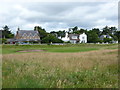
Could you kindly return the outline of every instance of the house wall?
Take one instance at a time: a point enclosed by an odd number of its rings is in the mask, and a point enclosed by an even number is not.
[[[73,44],[76,44],[76,40],[71,40],[69,41]]]
[[[79,38],[80,39],[80,43],[87,43],[87,35],[84,33],[80,35]]]

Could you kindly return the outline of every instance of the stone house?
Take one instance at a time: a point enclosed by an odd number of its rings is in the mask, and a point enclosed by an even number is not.
[[[17,42],[21,43],[26,42],[40,42],[40,36],[37,30],[19,30],[18,28],[18,30],[15,37],[16,41]]]
[[[34,43],[32,42],[40,43],[40,36],[37,30],[20,30],[19,27],[14,38],[13,39],[9,39],[6,41],[10,44],[15,44],[16,43],[23,44],[27,43],[25,44]]]

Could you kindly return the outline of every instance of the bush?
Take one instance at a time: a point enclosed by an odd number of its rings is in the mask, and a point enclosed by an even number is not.
[[[103,41],[105,43],[109,42],[107,43],[112,43],[112,39],[110,38],[104,38]]]
[[[7,43],[7,39],[2,38],[2,43]]]
[[[49,34],[49,35],[46,36],[48,37],[43,38],[41,42],[42,43],[52,43],[50,42],[55,43],[62,43],[64,42],[60,39],[59,39],[53,35]]]

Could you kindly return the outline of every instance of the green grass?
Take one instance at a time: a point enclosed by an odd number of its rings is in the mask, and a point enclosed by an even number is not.
[[[93,44],[78,44],[76,45],[70,44],[66,45],[21,45],[17,46],[13,45],[3,45],[2,48],[2,52],[3,54],[16,53],[20,53],[16,51],[27,50],[32,50],[32,49],[36,50],[41,49],[42,50],[46,50],[46,52],[79,52],[88,51],[102,49],[117,49],[118,47],[118,45],[116,44],[110,44],[106,45],[100,44],[101,45]]]

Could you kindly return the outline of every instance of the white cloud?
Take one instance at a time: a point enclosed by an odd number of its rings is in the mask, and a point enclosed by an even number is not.
[[[7,0],[3,0],[2,4],[1,2],[0,4],[0,8],[2,8],[2,10],[0,10],[0,18],[1,22],[0,23],[1,27],[5,25],[7,25],[15,32],[17,27],[19,26],[22,29],[30,29],[30,30],[34,28],[34,26],[38,25],[41,26],[47,30],[47,31],[67,29],[70,27],[78,26],[79,27],[87,29],[90,29],[95,27],[102,28],[106,25],[111,26],[117,26],[118,8],[118,4],[117,0],[107,2],[104,0],[103,0],[100,2],[99,2],[96,0],[92,0],[92,2],[88,2],[87,0],[83,2],[84,1],[76,2],[68,2],[60,3],[64,1],[58,2],[53,2],[51,3],[47,2],[41,3],[39,0],[38,2],[35,0],[35,2],[29,1],[30,2],[23,0],[25,1],[16,1],[12,0],[10,3],[9,1],[6,3]]]

